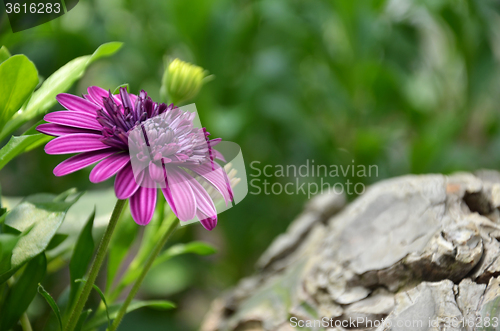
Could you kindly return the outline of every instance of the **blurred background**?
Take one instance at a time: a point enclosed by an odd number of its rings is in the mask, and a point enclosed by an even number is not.
[[[13,34],[5,15],[0,18],[0,45],[5,45],[13,53],[24,53],[35,63],[41,76],[46,77],[74,57],[91,53],[103,42],[122,41],[126,44],[118,54],[93,64],[70,92],[81,95],[90,84],[111,89],[128,82],[132,93],[144,89],[157,101],[166,58],[178,57],[203,67],[216,77],[204,87],[195,101],[202,122],[214,136],[238,143],[242,148],[248,175],[256,173],[249,166],[252,161],[260,161],[261,165],[301,165],[312,159],[316,164],[337,165],[357,164],[378,166],[378,177],[324,178],[328,182],[362,181],[367,184],[386,178],[410,173],[451,172],[500,167],[500,2],[489,0],[381,0],[375,1],[289,0],[82,0],[68,14],[38,27]],[[275,237],[282,232],[300,211],[307,199],[306,195],[249,195],[239,205],[220,215],[219,226],[211,233],[205,233],[199,225],[183,228],[176,236],[175,241],[194,239],[210,241],[219,249],[219,254],[208,258],[186,256],[174,259],[152,271],[141,293],[142,297],[171,299],[179,304],[179,308],[167,313],[144,309],[128,315],[121,330],[196,330],[212,299],[253,271],[255,261]],[[36,192],[60,192],[74,186],[81,190],[111,187],[112,180],[97,186],[88,182],[89,169],[61,178],[52,176],[52,168],[66,157],[48,156],[40,148],[15,159],[0,174],[3,195],[20,196]],[[292,178],[266,178],[271,182],[290,182]],[[320,178],[310,177],[302,180],[319,182]]]

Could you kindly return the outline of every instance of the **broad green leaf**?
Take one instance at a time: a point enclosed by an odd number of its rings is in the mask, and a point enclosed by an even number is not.
[[[176,306],[175,304],[169,301],[159,300],[155,300],[151,301],[132,301],[127,309],[127,313],[131,312],[144,307],[148,307],[160,310],[167,310],[175,308]],[[94,329],[106,323],[107,318],[105,311],[99,310],[86,324],[83,331],[89,331]],[[122,304],[118,303],[110,306],[109,309],[110,318],[115,319]]]
[[[35,296],[37,291],[38,283],[42,281],[45,276],[47,261],[44,253],[41,253],[30,261],[19,278],[9,290],[3,305],[0,309],[0,330],[9,330],[14,326],[28,307]]]
[[[111,326],[111,322],[108,305],[104,294],[99,287],[95,284],[93,284],[93,287],[98,293],[101,298],[102,302],[104,303],[106,314],[108,321],[108,327]],[[86,283],[86,280],[82,279],[78,279],[74,281],[78,283],[79,282]]]
[[[41,284],[39,284],[38,287],[38,293],[40,293],[46,300],[48,304],[49,304],[57,318],[59,323],[60,331],[62,331],[63,330],[62,321],[60,310],[58,306],[55,301],[49,293],[45,290]]]
[[[38,73],[34,64],[24,55],[15,55],[2,62],[0,66],[0,130],[22,106],[38,84]]]
[[[4,46],[3,45],[0,49],[0,64],[6,60],[10,57],[11,57],[11,55],[7,48]]]
[[[88,309],[83,311],[80,316],[77,324],[75,327],[75,331],[80,331],[82,330],[86,320],[91,313],[92,311],[92,309]]]
[[[0,274],[10,269],[11,268],[11,264],[12,252],[14,248],[21,236],[19,235],[10,234],[2,233],[0,236]]]
[[[116,228],[115,233],[110,244],[108,261],[106,291],[108,293],[112,286],[121,264],[127,255],[131,246],[134,242],[141,228],[133,220],[129,212],[128,212],[123,215],[118,227]]]
[[[70,294],[68,307],[72,307],[77,295],[80,285],[74,281],[84,277],[92,258],[94,250],[94,242],[92,234],[95,216],[95,207],[78,237],[71,259],[69,264],[70,276]]]
[[[21,237],[13,251],[11,262],[11,268],[7,271],[0,274],[0,284],[4,282],[22,266],[34,257],[45,250],[63,221],[68,209],[79,199],[81,193],[71,200],[65,201],[57,200],[58,196],[50,194],[35,194],[26,198],[6,215],[5,224],[6,225],[23,232],[31,228],[31,231]]]
[[[12,136],[8,142],[4,147],[0,149],[0,170],[9,162],[14,158],[23,152],[28,151],[34,148],[51,140],[53,137],[41,133],[37,133],[39,134],[16,136]]]
[[[30,100],[6,125],[0,134],[0,140],[4,139],[13,133],[12,132],[28,121],[38,116],[46,113],[56,102],[55,98],[57,94],[67,91],[73,84],[77,80],[82,77],[86,69],[91,63],[100,58],[112,55],[120,49],[123,44],[119,42],[112,42],[101,45],[92,55],[79,57],[69,62],[58,70],[45,80],[38,90],[34,92]]]

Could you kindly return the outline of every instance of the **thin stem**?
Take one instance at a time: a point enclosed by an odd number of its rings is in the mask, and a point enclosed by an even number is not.
[[[126,271],[119,280],[118,284],[114,288],[109,296],[108,300],[111,304],[118,299],[125,288],[127,288],[137,277],[137,275],[151,252],[154,248],[156,243],[160,240],[165,232],[168,225],[169,224],[168,219],[176,216],[170,210],[166,217],[165,214],[165,206],[166,202],[162,195],[160,190],[156,209],[157,211],[157,216],[146,228],[142,238],[140,247],[136,255]]]
[[[127,312],[128,307],[137,293],[142,283],[148,272],[152,266],[156,258],[159,254],[166,243],[171,234],[174,232],[178,225],[177,220],[174,216],[165,220],[166,224],[166,229],[163,236],[149,256],[145,264],[142,269],[141,273],[135,282],[131,290],[127,296],[118,313],[118,314],[109,330],[110,331],[115,331],[118,327],[121,321]]]
[[[96,279],[107,252],[107,249],[114,230],[126,203],[126,200],[118,200],[113,211],[107,228],[98,248],[97,253],[92,265],[86,282],[85,283],[76,305],[71,314],[71,316],[65,329],[67,331],[73,331],[77,324],[81,313],[82,312],[87,301]]]
[[[27,312],[23,313],[20,319],[20,323],[23,331],[31,331],[33,330],[30,323],[27,313],[25,313]]]

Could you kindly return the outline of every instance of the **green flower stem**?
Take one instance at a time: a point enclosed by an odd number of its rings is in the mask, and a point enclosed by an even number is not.
[[[27,313],[25,313],[27,312],[23,313],[20,319],[20,323],[23,331],[31,331],[33,330],[30,323]]]
[[[71,314],[71,316],[65,329],[67,331],[73,331],[77,324],[81,313],[82,312],[87,301],[96,279],[107,252],[107,249],[111,239],[114,230],[126,203],[126,200],[118,200],[113,211],[108,225],[98,248],[97,253],[92,265],[87,279],[77,302]]]
[[[118,314],[109,330],[110,331],[116,331],[121,321],[127,312],[128,307],[137,293],[140,287],[148,272],[152,266],[156,258],[159,254],[166,243],[171,234],[177,229],[178,223],[176,217],[168,217],[162,226],[165,230],[162,229],[163,236],[160,241],[154,248],[143,267],[140,275],[135,282],[131,290],[127,296],[118,313]]]
[[[168,219],[176,216],[169,210],[166,216],[165,214],[165,208],[166,202],[161,192],[159,194],[156,210],[157,212],[157,216],[146,228],[138,252],[122,277],[107,299],[111,303],[115,302],[126,288],[136,280],[146,260],[149,256],[154,248],[156,243],[161,240],[168,224]]]

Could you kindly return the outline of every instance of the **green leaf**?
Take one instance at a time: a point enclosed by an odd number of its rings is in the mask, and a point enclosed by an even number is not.
[[[22,274],[12,287],[9,290],[3,305],[0,309],[2,312],[0,316],[0,330],[9,330],[15,325],[22,315],[27,309],[36,294],[38,283],[42,281],[45,276],[47,263],[44,252],[31,260],[27,265]]]
[[[121,264],[129,252],[129,248],[134,242],[141,227],[134,222],[130,213],[126,213],[127,217],[123,217],[115,231],[115,234],[110,242],[107,273],[106,292],[110,290]]]
[[[68,210],[79,198],[81,194],[68,201],[58,201],[56,195],[50,194],[35,194],[26,198],[6,215],[5,224],[19,231],[24,232],[29,229],[32,228],[29,232],[21,237],[13,251],[11,262],[11,268],[7,271],[0,274],[0,284],[4,282],[21,267],[35,256],[46,250],[46,249],[62,223]]]
[[[63,330],[62,321],[60,310],[58,306],[55,301],[49,293],[45,290],[41,284],[39,284],[38,287],[38,293],[40,293],[46,300],[52,309],[58,320],[60,329],[61,331]]]
[[[11,57],[11,55],[7,48],[4,46],[3,45],[0,49],[0,64],[6,60],[10,57]]]
[[[160,310],[167,310],[175,308],[176,306],[175,304],[169,301],[159,300],[155,300],[151,301],[132,301],[127,309],[127,313],[131,312],[144,307],[148,307]],[[85,326],[84,331],[89,331],[94,329],[106,323],[107,317],[104,311],[100,310],[87,322]],[[117,317],[119,310],[121,306],[121,302],[110,306],[109,309],[110,318],[113,319]]]
[[[120,93],[120,88],[124,87],[125,89],[126,87],[127,92],[130,93],[129,88],[129,84],[127,83],[120,85],[114,90],[113,94],[115,95]]]
[[[76,299],[80,284],[76,283],[76,280],[84,277],[87,271],[89,265],[92,259],[94,248],[94,242],[92,234],[95,216],[95,207],[79,235],[69,264],[70,274],[70,294],[68,307],[73,307],[73,304]]]
[[[108,57],[114,54],[118,51],[119,51],[123,44],[122,42],[109,42],[99,46],[90,57],[89,63],[91,63],[100,58],[104,57]]]
[[[187,244],[178,244],[174,245],[166,250],[157,257],[155,261],[153,266],[160,264],[174,257],[179,255],[191,253],[204,256],[214,254],[217,252],[215,248],[208,243],[200,242],[195,241]]]
[[[112,42],[101,45],[92,55],[79,57],[69,62],[58,70],[45,80],[38,90],[34,92],[30,100],[6,125],[0,134],[0,140],[4,139],[13,133],[12,132],[28,121],[38,116],[46,113],[56,102],[55,98],[57,94],[67,91],[73,84],[77,80],[82,77],[86,69],[91,63],[100,58],[112,55],[120,49],[123,44],[119,42]]]
[[[101,298],[102,302],[104,303],[106,314],[108,321],[108,326],[111,326],[111,321],[108,306],[104,293],[101,290],[97,285],[93,284],[93,287],[98,293]],[[80,282],[84,283],[87,281],[83,279],[78,279],[74,281],[76,282]]]
[[[87,309],[89,310],[84,310],[81,314],[78,321],[76,326],[75,327],[75,331],[81,331],[84,325],[86,320],[92,311],[92,309]]]
[[[56,234],[49,243],[48,247],[47,245],[47,250],[51,250],[56,248],[65,241],[68,237],[68,235],[66,234]]]
[[[53,139],[54,138],[41,133],[37,133],[39,134],[16,136],[12,136],[8,142],[4,147],[0,149],[0,169],[2,169],[7,163],[20,154],[24,152],[32,149]]]
[[[186,244],[178,244],[174,245],[166,250],[157,257],[154,262],[153,267],[165,262],[173,257],[185,254],[191,253],[199,255],[208,255],[216,253],[216,249],[210,245],[206,243],[202,242],[193,242]],[[129,269],[125,275],[122,281],[123,285],[128,285],[138,278],[141,272],[141,268],[136,268],[134,269]]]
[[[11,268],[11,264],[12,252],[14,248],[21,236],[20,235],[8,234],[2,233],[4,234],[0,234],[0,274],[10,269]]]
[[[31,94],[37,85],[38,83],[38,73],[34,64],[24,55],[15,55],[2,62],[0,66],[0,130],[23,105],[25,101]]]

